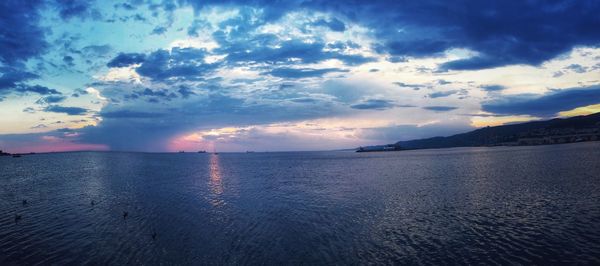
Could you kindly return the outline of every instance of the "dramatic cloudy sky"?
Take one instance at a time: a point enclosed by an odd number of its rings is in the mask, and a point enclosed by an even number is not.
[[[240,1],[161,0],[101,1],[54,0],[5,0],[0,2],[0,149],[16,152],[78,150],[188,151],[215,148],[221,151],[312,150],[345,148],[457,133],[484,126],[600,112],[600,1],[442,1],[262,0]]]

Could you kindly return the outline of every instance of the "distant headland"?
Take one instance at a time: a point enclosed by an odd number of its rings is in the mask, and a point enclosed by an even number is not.
[[[358,147],[355,152],[397,151],[402,150],[441,148],[464,147],[493,146],[514,146],[545,145],[600,140],[600,113],[595,113],[590,115],[565,118],[559,118],[543,121],[538,121],[482,128],[465,133],[444,137],[437,137],[405,141],[400,141],[392,144]]]
[[[9,156],[16,157],[20,157],[24,154],[16,153],[13,154],[5,152],[2,150],[0,150],[0,156]],[[32,152],[30,153],[27,154],[36,154]]]

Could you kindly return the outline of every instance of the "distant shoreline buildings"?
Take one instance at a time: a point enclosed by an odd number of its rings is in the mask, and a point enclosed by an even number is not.
[[[516,141],[499,143],[495,146],[520,146],[543,145],[570,143],[578,142],[595,141],[600,140],[600,126],[596,128],[582,129],[571,129],[549,130],[538,130],[520,135]]]

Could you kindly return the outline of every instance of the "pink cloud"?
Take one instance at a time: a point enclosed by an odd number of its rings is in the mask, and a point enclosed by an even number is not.
[[[7,152],[14,153],[25,153],[34,152],[38,153],[47,152],[54,152],[77,151],[87,150],[102,151],[109,150],[109,146],[102,144],[95,144],[79,143],[75,142],[71,139],[45,135],[40,137],[25,140],[6,142],[1,142],[2,149]]]

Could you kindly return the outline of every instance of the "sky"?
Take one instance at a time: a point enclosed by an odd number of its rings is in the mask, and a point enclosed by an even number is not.
[[[65,0],[6,0],[0,2],[0,149],[10,152],[40,152],[86,150],[142,151],[148,152],[213,150],[224,151],[247,151],[330,150],[455,134],[488,126],[600,112],[600,1],[445,1],[261,0],[241,1],[153,0],[87,1]]]

